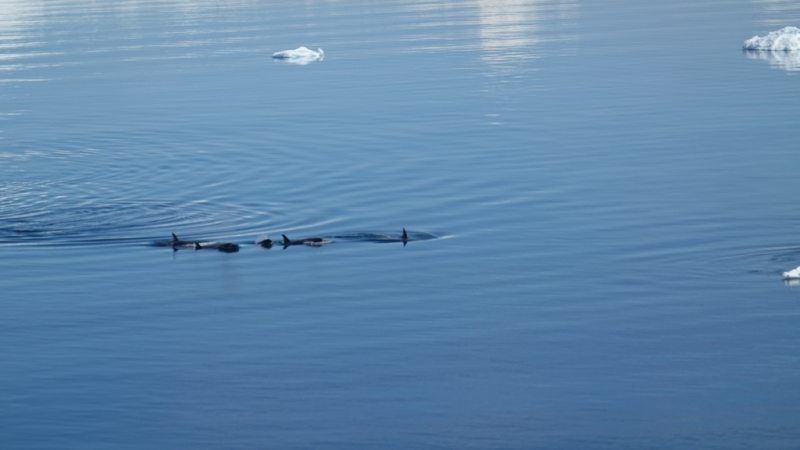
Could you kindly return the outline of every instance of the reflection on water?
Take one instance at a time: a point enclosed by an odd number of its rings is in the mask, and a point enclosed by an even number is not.
[[[748,58],[752,59],[767,60],[772,67],[789,71],[796,71],[800,70],[800,52],[796,51],[773,51],[751,50],[744,50],[745,54]]]
[[[479,0],[480,40],[483,60],[488,64],[507,64],[516,60],[540,57],[541,55],[534,52],[532,47],[541,42],[540,28],[545,24],[554,20],[561,20],[574,18],[574,12],[576,5],[571,2],[554,2],[535,0]]]
[[[0,41],[5,41],[12,40],[21,37],[17,34],[23,32],[42,19],[43,7],[42,2],[31,0],[0,0],[0,11],[3,11],[0,15]]]
[[[759,21],[771,28],[780,28],[786,26],[792,25],[796,26],[800,17],[800,3],[795,0],[754,0],[755,4],[760,6],[764,9],[765,17]],[[762,33],[773,30],[761,30]]]
[[[36,50],[42,43],[34,25],[40,23],[43,19],[43,7],[41,3],[34,1],[30,2],[19,0],[0,0],[0,74],[6,73],[5,77],[0,76],[0,82],[28,81],[9,74],[26,68],[30,65],[24,63],[31,59],[42,56],[47,56],[47,54]]]
[[[223,5],[193,0],[176,0],[166,1],[136,0],[121,2],[90,2],[79,0],[52,2],[33,0],[0,0],[0,73],[69,65],[85,65],[91,62],[87,54],[107,54],[125,61],[184,59],[228,54],[242,50],[242,41],[252,40],[253,27],[247,25],[255,19],[249,12],[253,5],[249,2],[227,2]],[[30,81],[16,77],[2,81]],[[203,26],[213,22],[215,27]],[[137,56],[147,52],[146,58]],[[250,47],[249,51],[260,51]]]
[[[494,77],[498,71],[504,72],[514,68],[521,60],[540,57],[532,48],[541,39],[537,34],[540,25],[541,13],[537,8],[539,2],[522,0],[479,0],[481,57],[485,64],[494,69],[489,75]]]
[[[87,63],[79,55],[87,53],[122,53],[124,61],[183,59],[245,51],[261,51],[244,42],[260,38],[267,30],[258,26],[251,11],[260,9],[250,1],[226,2],[222,5],[194,0],[151,1],[147,0],[101,3],[70,0],[54,3],[35,0],[0,0],[0,72],[36,68],[33,64],[19,64],[20,60],[31,60],[48,54],[36,51],[36,47],[47,47],[68,55],[59,61],[48,60],[48,64],[64,63],[64,58]],[[495,68],[511,69],[522,60],[539,58],[544,54],[533,49],[541,42],[554,39],[552,30],[546,39],[544,32],[577,17],[577,2],[572,0],[490,0],[433,2],[414,0],[403,6],[408,22],[402,27],[406,30],[398,39],[412,44],[410,51],[427,51],[480,50],[483,62]],[[48,39],[47,32],[66,20],[83,24],[61,31],[57,40]],[[308,17],[310,21],[318,20],[323,2],[306,6],[306,10],[316,12]],[[268,6],[274,16],[281,15],[280,6]],[[110,36],[102,31],[102,27],[111,27],[116,31]],[[328,4],[326,10],[336,9],[336,4]],[[202,25],[213,22],[217,25],[213,28]],[[555,39],[571,39],[562,36]],[[270,43],[281,40],[276,37]]]
[[[414,48],[418,51],[480,50],[483,62],[493,65],[504,65],[525,59],[541,57],[541,53],[535,53],[533,47],[544,41],[543,32],[548,28],[561,27],[564,21],[576,19],[577,2],[569,0],[478,0],[474,3],[468,2],[443,2],[415,1],[406,8],[412,14],[415,21],[412,28],[417,32],[405,40],[424,43]],[[465,27],[477,33],[477,42],[467,35],[458,40],[457,32]]]

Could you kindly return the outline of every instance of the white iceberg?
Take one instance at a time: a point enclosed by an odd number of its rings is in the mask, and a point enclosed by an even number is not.
[[[783,277],[785,280],[800,279],[800,267],[798,267],[794,269],[783,273]]]
[[[771,32],[766,36],[762,37],[756,36],[744,42],[744,50],[753,50],[779,52],[782,51],[787,52],[800,50],[800,30],[796,27],[784,27],[786,28]]]
[[[322,61],[324,56],[324,51],[320,48],[316,52],[305,47],[300,47],[293,50],[287,50],[274,53],[272,57],[276,59],[280,59],[293,64],[304,65],[314,61]]]

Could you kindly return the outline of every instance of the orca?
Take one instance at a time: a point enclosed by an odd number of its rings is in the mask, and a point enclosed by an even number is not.
[[[285,234],[281,236],[284,238],[282,244],[285,248],[294,245],[303,245],[318,246],[323,245],[325,241],[321,238],[317,237],[307,238],[296,240],[291,240]]]
[[[202,249],[217,249],[220,251],[228,253],[239,252],[239,245],[231,243],[210,243],[201,245],[199,242],[195,244],[197,250]]]
[[[265,239],[256,243],[261,246],[268,249],[273,247],[274,242],[271,239],[267,238]]]
[[[172,233],[173,240],[171,241],[170,245],[174,247],[185,246],[189,246],[196,247],[197,243],[193,241],[187,241],[181,240],[177,237],[175,233]]]

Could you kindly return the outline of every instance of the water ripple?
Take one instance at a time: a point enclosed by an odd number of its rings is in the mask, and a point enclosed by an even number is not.
[[[66,195],[56,195],[52,193],[69,191],[71,187],[51,182],[43,183],[15,182],[0,186],[0,246],[30,245],[45,246],[64,246],[150,244],[162,242],[174,233],[192,240],[230,240],[242,243],[254,242],[257,236],[288,234],[304,234],[303,230],[329,228],[341,220],[335,217],[307,219],[294,219],[286,217],[278,204],[234,204],[229,201],[201,200],[186,202],[150,200],[133,200],[126,198],[108,199],[72,192]],[[351,242],[402,242],[401,229],[376,232],[352,231],[333,233],[316,233],[332,240]],[[408,230],[410,241],[436,239],[442,235],[418,230]]]
[[[12,206],[6,201],[0,202],[0,245],[82,245],[103,243],[112,244],[135,242],[148,242],[169,236],[169,230],[193,234],[197,237],[229,237],[248,233],[254,235],[268,226],[271,217],[268,213],[231,205],[218,205],[211,202],[199,202],[180,204],[155,201],[109,201],[91,200],[66,205],[53,202],[32,199]]]

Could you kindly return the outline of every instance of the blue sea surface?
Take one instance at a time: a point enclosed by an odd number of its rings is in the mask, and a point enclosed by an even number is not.
[[[800,62],[789,54],[745,53],[743,40],[800,23],[800,6],[791,1],[461,0],[325,1],[285,2],[234,0],[0,0],[0,449],[578,449],[595,448],[795,449],[800,437],[800,288],[782,280],[782,272],[800,266]],[[239,244],[238,253],[163,246],[173,232],[185,240]],[[272,53],[301,47],[324,49],[324,58],[303,65],[271,58]],[[260,247],[257,240],[319,236],[332,242],[323,246]]]

